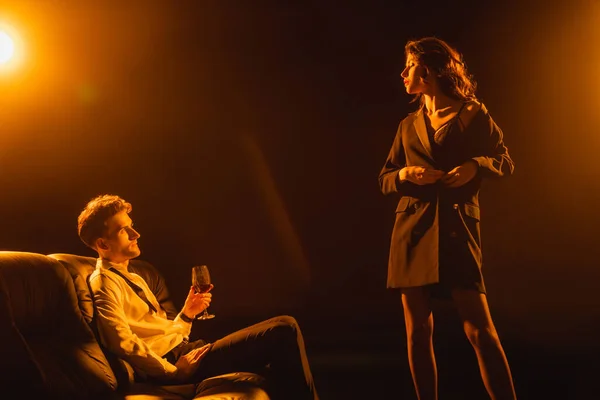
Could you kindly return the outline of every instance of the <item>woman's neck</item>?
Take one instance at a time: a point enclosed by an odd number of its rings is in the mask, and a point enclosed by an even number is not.
[[[427,115],[432,115],[445,114],[448,112],[455,111],[454,109],[460,106],[461,102],[458,100],[456,100],[442,94],[433,95],[427,94],[423,94],[425,100],[424,104]]]

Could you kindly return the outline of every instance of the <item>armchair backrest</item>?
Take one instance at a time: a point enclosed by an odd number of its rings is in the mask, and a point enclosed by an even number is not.
[[[20,374],[27,372],[31,378],[33,388],[41,380],[47,394],[52,398],[88,399],[93,398],[110,398],[117,386],[115,376],[80,310],[72,278],[64,267],[55,259],[35,253],[0,251],[0,315],[3,335],[8,339],[0,343],[3,368],[14,364],[15,369],[3,371],[6,379],[23,379]],[[3,356],[16,352],[20,353],[7,358]]]
[[[60,261],[69,272],[73,280],[76,290],[80,308],[87,322],[91,323],[94,317],[93,296],[89,288],[89,277],[95,269],[96,263],[96,258],[63,253],[55,253],[48,256]],[[166,312],[169,319],[174,319],[178,312],[172,301],[163,277],[154,266],[144,260],[130,260],[129,267],[129,271],[141,276],[146,282],[161,306]]]
[[[25,339],[16,325],[9,296],[10,290],[0,272],[0,385],[4,388],[12,388],[18,390],[26,388],[28,394],[35,398],[42,397],[45,393],[45,379],[40,368],[35,359]]]

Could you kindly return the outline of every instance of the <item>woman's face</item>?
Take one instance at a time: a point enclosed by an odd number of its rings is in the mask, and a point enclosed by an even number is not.
[[[402,71],[401,76],[403,77],[404,83],[405,88],[408,94],[416,94],[423,93],[427,91],[427,84],[424,79],[427,75],[427,69],[422,65],[418,64],[417,59],[411,54],[409,54],[406,60],[406,65],[404,70]]]

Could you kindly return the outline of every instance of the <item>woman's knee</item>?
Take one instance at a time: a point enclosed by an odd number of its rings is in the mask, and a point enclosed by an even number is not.
[[[422,322],[416,323],[411,323],[407,324],[406,328],[407,336],[409,343],[417,345],[420,344],[428,344],[431,342],[433,334],[433,322],[431,318],[427,320]]]
[[[474,325],[469,323],[465,323],[464,326],[465,333],[470,343],[476,348],[496,347],[500,345],[500,340],[496,330],[493,326],[488,326],[478,327]]]

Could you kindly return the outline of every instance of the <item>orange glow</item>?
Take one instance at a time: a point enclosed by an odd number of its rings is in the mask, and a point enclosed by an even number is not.
[[[156,5],[144,7],[141,13],[136,2],[116,7],[108,7],[102,2],[46,2],[15,0],[5,0],[0,8],[0,31],[4,32],[11,38],[14,45],[12,58],[0,66],[0,120],[4,126],[11,125],[16,129],[45,116],[50,116],[58,121],[83,121],[84,115],[101,101],[112,100],[115,111],[128,118],[135,112],[139,112],[139,103],[129,85],[146,72],[145,68],[155,48],[157,38],[162,38],[169,29],[169,7]],[[5,146],[7,141],[15,139],[15,135],[7,135],[5,129],[0,136],[0,147]]]

